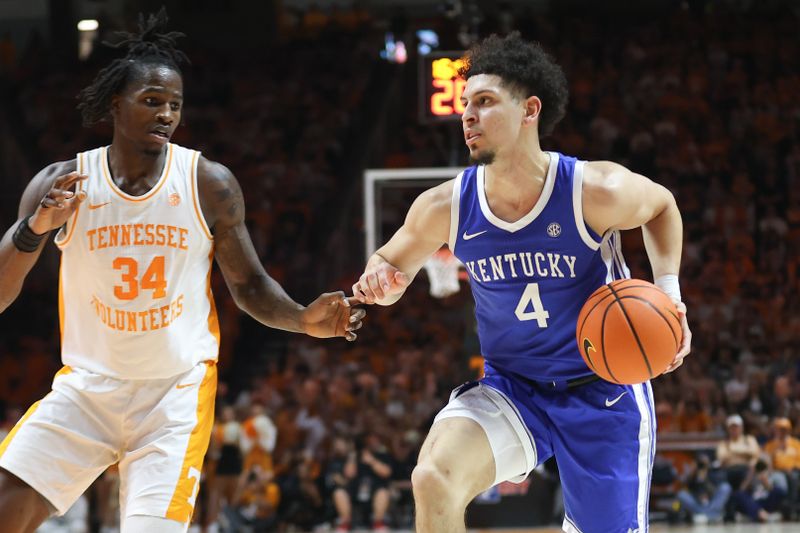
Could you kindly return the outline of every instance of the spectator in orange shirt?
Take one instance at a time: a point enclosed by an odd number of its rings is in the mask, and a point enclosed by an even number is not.
[[[783,417],[775,418],[773,423],[774,431],[774,437],[764,445],[764,452],[769,456],[773,469],[786,477],[788,491],[790,501],[797,501],[798,491],[800,484],[800,439],[791,436],[792,425],[790,419]]]

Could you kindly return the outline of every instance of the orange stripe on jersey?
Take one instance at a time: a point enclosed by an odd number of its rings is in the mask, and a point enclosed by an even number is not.
[[[198,493],[203,460],[209,445],[211,430],[213,426],[214,408],[217,380],[217,368],[215,362],[207,362],[206,374],[198,390],[197,416],[197,422],[191,433],[181,469],[180,477],[166,513],[165,517],[186,524],[191,518],[194,507],[194,503]]]
[[[192,160],[191,183],[192,196],[194,209],[199,222],[202,229],[208,239],[213,240],[213,237],[203,216],[199,199],[199,195],[197,191],[197,168],[199,152],[195,152]]]
[[[27,420],[37,409],[41,402],[41,400],[34,403],[28,410],[25,414],[15,425],[6,437],[0,444],[0,456],[1,458],[12,440],[18,431]]]
[[[63,287],[63,253],[59,262],[58,300],[59,323],[60,329],[60,344],[63,348],[64,340],[65,309]]]
[[[173,152],[172,144],[168,144],[167,159],[162,177],[152,190],[141,196],[132,196],[119,189],[112,179],[108,163],[108,147],[104,148],[101,153],[103,174],[109,186],[113,192],[125,200],[133,202],[139,202],[147,200],[156,194],[162,187],[167,180],[171,169],[171,164]]]
[[[210,332],[217,342],[217,346],[219,349],[220,341],[220,331],[216,307],[211,285],[211,277],[213,265],[214,248],[213,243],[209,255],[209,266],[207,278],[207,291],[206,291],[209,304],[208,327]]]
[[[71,239],[77,224],[77,220],[81,207],[80,203],[69,220],[67,225],[68,231],[65,238],[59,241],[56,235],[55,244],[60,248],[65,247]],[[83,174],[85,171],[85,166],[83,162],[84,153],[78,153],[77,167],[76,169],[79,174]],[[79,191],[84,190],[85,186],[84,182],[79,182],[76,189],[76,193]]]

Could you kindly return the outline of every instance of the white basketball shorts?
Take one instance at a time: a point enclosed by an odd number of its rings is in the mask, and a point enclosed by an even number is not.
[[[186,523],[191,517],[199,485],[203,459],[208,446],[213,420],[217,378],[216,363],[204,362],[180,375],[164,379],[136,380],[120,380],[92,373],[79,368],[65,367],[57,373],[50,393],[31,407],[0,445],[0,466],[24,481],[49,501],[60,515],[66,512],[95,479],[112,464],[119,463],[120,479],[120,507],[122,516],[141,515],[163,517]]]

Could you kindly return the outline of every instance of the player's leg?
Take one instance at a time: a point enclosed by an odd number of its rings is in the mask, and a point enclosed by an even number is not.
[[[482,427],[472,419],[460,417],[442,419],[434,424],[423,444],[417,465],[412,472],[412,484],[416,508],[416,530],[424,533],[465,531],[464,512],[469,502],[477,495],[491,486],[495,478],[494,460],[488,439]]]
[[[0,445],[0,529],[14,532],[33,530],[51,514],[64,514],[109,464],[116,460],[114,446],[117,415],[122,409],[113,396],[113,384],[104,383],[104,403],[96,402],[98,376],[65,367],[55,376],[52,392],[31,407]]]
[[[536,453],[531,439],[518,412],[506,394],[486,385],[474,383],[466,385],[454,391],[449,403],[438,415],[422,447],[417,465],[412,474],[412,484],[417,514],[416,521],[417,531],[424,533],[445,531],[454,532],[465,530],[464,513],[469,502],[476,496],[496,483],[507,480],[523,480],[534,467]]]
[[[182,375],[167,379],[149,380],[132,384],[131,405],[128,409],[129,418],[125,420],[126,427],[130,427],[129,439],[119,463],[120,477],[120,505],[121,523],[135,516],[165,518],[180,524],[188,524],[191,519],[199,489],[203,460],[208,447],[212,427],[217,378],[216,364],[203,362]],[[128,526],[131,531],[137,531],[132,526]]]
[[[648,512],[651,474],[655,449],[655,418],[650,383],[628,386],[616,385],[601,381],[565,392],[560,400],[550,403],[550,415],[555,421],[564,420],[564,424],[554,423],[553,444],[562,482],[565,506],[564,532],[572,533],[601,533],[634,531],[645,533],[649,531]]]
[[[133,516],[122,517],[121,522],[120,533],[140,533],[144,532],[151,533],[186,533],[188,526],[188,522],[184,523],[162,517],[158,517],[142,515],[131,515]]]
[[[1,530],[13,533],[18,532],[22,533],[33,532],[47,518],[56,510],[41,495],[23,481],[0,467],[0,521],[3,525]]]

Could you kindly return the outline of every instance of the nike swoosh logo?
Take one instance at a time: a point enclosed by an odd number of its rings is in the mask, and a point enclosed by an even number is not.
[[[596,352],[596,349],[588,338],[584,338],[583,345],[584,353],[588,356],[590,357],[590,353],[589,355],[590,350]]]
[[[462,236],[463,240],[467,241],[479,236],[487,232],[489,230],[484,230],[473,234],[469,234],[465,231]]]
[[[176,385],[175,389],[182,389],[190,387],[196,385],[196,381],[195,383],[181,384]]]
[[[607,398],[606,397],[605,404],[606,407],[610,407],[616,404],[628,391],[625,391],[618,396],[618,397],[611,401]]]
[[[89,204],[88,207],[89,210],[93,210],[98,209],[102,207],[111,203],[112,202],[103,202],[105,203],[95,204]]]

